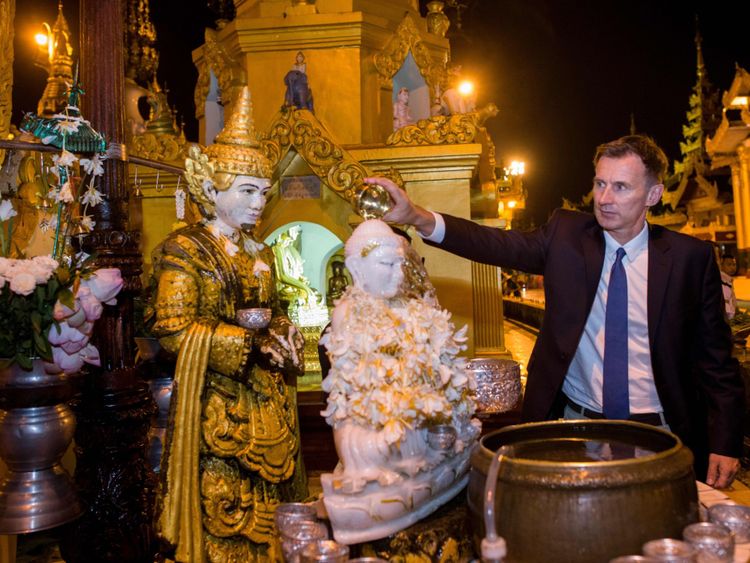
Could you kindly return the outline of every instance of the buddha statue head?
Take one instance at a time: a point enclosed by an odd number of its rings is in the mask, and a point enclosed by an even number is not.
[[[204,219],[217,221],[232,230],[252,228],[260,217],[266,202],[266,194],[269,189],[273,166],[260,150],[260,144],[255,134],[252,116],[252,106],[248,88],[244,87],[234,105],[234,109],[225,126],[212,145],[202,149],[198,146],[191,147],[187,158],[185,175],[191,196],[200,208]]]
[[[355,229],[345,246],[346,266],[351,274],[354,285],[373,296],[378,298],[387,299],[397,296],[401,292],[404,279],[405,241],[402,237],[394,233],[386,223],[377,219],[371,219],[363,222]]]

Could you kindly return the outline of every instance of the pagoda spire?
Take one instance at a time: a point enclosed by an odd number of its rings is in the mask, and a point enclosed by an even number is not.
[[[59,0],[58,5],[58,15],[55,23],[51,30],[47,27],[49,45],[48,49],[49,57],[49,64],[47,84],[41,98],[38,103],[37,113],[48,117],[63,111],[67,104],[67,92],[70,85],[73,81],[73,49],[71,42],[69,26],[63,12],[63,1]]]
[[[702,38],[696,16],[696,31],[695,35],[696,57],[696,81],[689,99],[689,109],[687,113],[687,124],[683,125],[683,140],[680,144],[680,149],[682,156],[682,162],[675,162],[675,172],[678,173],[685,168],[690,160],[695,165],[708,162],[705,146],[705,140],[715,132],[721,117],[721,107],[719,101],[719,93],[714,87],[709,80],[702,49]]]

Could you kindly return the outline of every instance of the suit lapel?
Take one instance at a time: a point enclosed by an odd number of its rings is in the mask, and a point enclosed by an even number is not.
[[[585,230],[582,238],[582,242],[585,265],[586,295],[586,302],[587,306],[586,313],[587,318],[592,306],[601,276],[601,272],[604,259],[604,239],[601,227],[597,224],[595,224]]]
[[[647,310],[650,348],[653,349],[659,323],[662,316],[661,313],[671,270],[672,260],[669,243],[662,237],[663,227],[649,225],[649,238],[647,306]]]

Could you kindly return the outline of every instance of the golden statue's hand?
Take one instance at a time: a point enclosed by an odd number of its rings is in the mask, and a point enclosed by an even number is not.
[[[297,328],[285,318],[278,317],[273,320],[268,328],[268,334],[257,337],[258,343],[257,348],[263,358],[271,368],[301,372],[304,364],[304,338]]]

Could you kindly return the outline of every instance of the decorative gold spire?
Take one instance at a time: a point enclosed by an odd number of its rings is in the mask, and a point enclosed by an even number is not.
[[[147,84],[152,76],[155,76],[159,61],[157,51],[155,47],[156,41],[156,30],[150,19],[149,0],[127,0],[127,16],[125,30],[126,57],[125,66],[126,77],[131,79],[143,85]]]
[[[234,105],[234,110],[225,126],[216,138],[215,143],[206,148],[205,152],[215,163],[215,169],[217,173],[244,175],[267,178],[271,176],[272,170],[270,163],[259,150],[260,144],[255,133],[250,94],[248,87],[243,87]],[[219,189],[225,189],[229,186],[217,187]]]
[[[149,119],[146,123],[146,131],[158,135],[166,134],[176,136],[180,133],[174,122],[174,114],[169,105],[167,91],[161,89],[155,75],[149,89],[147,100],[150,106],[150,112]]]
[[[695,39],[697,58],[697,73],[699,81],[705,72],[705,67],[703,55],[702,50],[702,38],[699,27],[699,22],[697,14],[695,18],[696,30],[696,34]]]
[[[270,178],[273,170],[271,163],[259,150],[260,144],[255,133],[252,115],[252,107],[249,89],[245,85],[234,105],[234,110],[223,130],[217,136],[214,144],[207,147],[202,151],[196,147],[191,148],[187,159],[185,176],[192,196],[207,212],[212,213],[213,206],[206,196],[203,183],[210,181],[214,188],[222,191],[228,189],[236,176],[240,175],[262,178]]]
[[[69,84],[73,83],[73,72],[72,68],[73,62],[73,50],[70,39],[70,31],[66,20],[63,14],[63,4],[61,0],[58,5],[58,14],[57,19],[52,29],[48,34],[49,46],[49,74],[44,92],[39,102],[37,111],[38,115],[50,116],[63,111],[67,104],[66,92]]]

